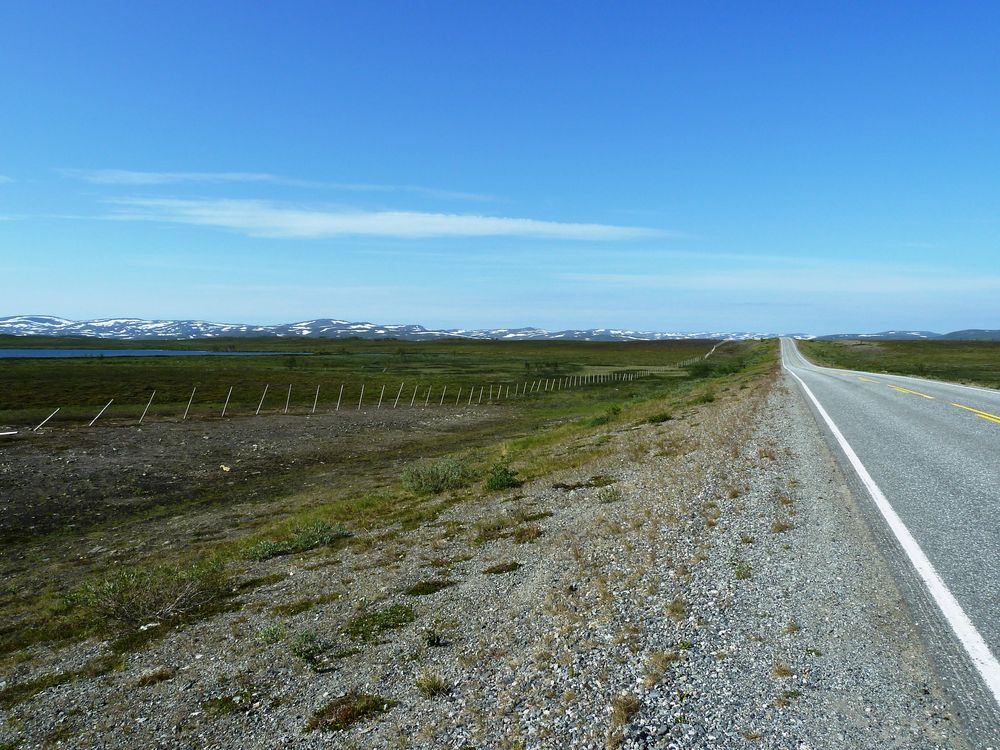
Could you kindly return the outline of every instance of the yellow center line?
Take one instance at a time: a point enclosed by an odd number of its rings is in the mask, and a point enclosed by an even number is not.
[[[969,411],[986,420],[1000,424],[1000,416],[987,412],[982,411],[971,407],[956,403],[952,403],[951,405]]]
[[[861,376],[858,376],[858,379],[864,382],[875,383],[879,383],[880,381],[873,379]]]
[[[927,399],[935,400],[935,397],[909,389],[894,385],[890,385],[890,387],[899,392],[920,396]]]

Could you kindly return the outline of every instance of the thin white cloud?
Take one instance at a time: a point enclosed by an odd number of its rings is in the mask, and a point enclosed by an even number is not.
[[[163,222],[224,228],[255,237],[288,238],[330,238],[346,236],[364,236],[404,238],[481,237],[525,237],[547,239],[595,240],[600,241],[624,240],[663,235],[659,231],[646,228],[585,223],[571,223],[467,214],[454,214],[408,211],[366,211],[346,209],[330,210],[295,208],[263,201],[247,200],[197,200],[132,198],[113,201],[120,208],[108,218],[123,220]]]
[[[838,294],[860,293],[876,295],[991,292],[1000,290],[1000,276],[961,274],[934,269],[902,272],[898,269],[844,264],[813,262],[807,268],[791,266],[742,270],[712,271],[685,270],[666,274],[595,273],[558,273],[558,279],[599,288],[620,289],[661,289],[685,291],[713,291],[723,293],[743,293]]]
[[[106,185],[144,186],[169,185],[183,183],[246,183],[311,184],[266,173],[240,172],[157,172],[111,169],[59,169],[58,172],[63,176],[82,180],[93,184]]]
[[[0,184],[7,184],[15,182],[14,178],[10,177],[6,175],[0,174]]]
[[[492,196],[469,192],[448,190],[416,185],[409,185],[333,182],[298,179],[269,173],[247,172],[185,172],[145,171],[114,169],[57,169],[60,175],[98,185],[131,186],[153,186],[174,185],[187,183],[198,184],[262,183],[282,186],[315,188],[358,193],[405,193],[436,199],[472,201],[488,201],[497,200]]]

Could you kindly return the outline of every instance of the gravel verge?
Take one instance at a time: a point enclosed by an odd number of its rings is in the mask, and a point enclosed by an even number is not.
[[[244,596],[242,608],[171,634],[146,650],[128,655],[121,669],[43,690],[31,699],[4,710],[0,742],[21,739],[21,747],[184,748],[356,747],[469,748],[965,748],[965,741],[884,562],[805,404],[783,379],[738,390],[733,387],[661,424],[619,425],[591,439],[611,447],[608,457],[574,471],[453,507],[419,530],[372,535],[367,544],[270,560],[248,572],[276,579]],[[76,667],[105,652],[106,644],[90,642],[54,654],[40,650],[1,686]],[[344,719],[345,729],[309,729],[321,717]],[[415,583],[448,583],[432,593],[408,595]],[[276,612],[275,605],[308,602],[305,610]]]

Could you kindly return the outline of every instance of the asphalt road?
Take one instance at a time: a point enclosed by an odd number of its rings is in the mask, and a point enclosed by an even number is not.
[[[878,517],[903,559],[913,567],[936,616],[948,625],[942,628],[969,660],[969,673],[981,680],[982,712],[991,725],[1000,714],[1000,544],[1000,391],[973,388],[916,378],[818,367],[804,359],[792,339],[781,339],[782,365],[807,388],[820,424],[878,509]]]

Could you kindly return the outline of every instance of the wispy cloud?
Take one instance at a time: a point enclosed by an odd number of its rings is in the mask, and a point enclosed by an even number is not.
[[[0,174],[0,184],[7,184],[15,182],[14,178],[10,177],[6,175]]]
[[[181,183],[198,183],[202,184],[221,183],[262,183],[303,185],[307,186],[320,184],[306,181],[291,179],[268,173],[242,172],[157,172],[114,169],[58,169],[58,173],[66,177],[82,180],[91,184],[123,186],[144,186],[173,185]]]
[[[224,228],[257,237],[288,238],[330,238],[344,236],[367,236],[401,238],[482,237],[524,237],[548,239],[594,240],[600,241],[624,240],[663,235],[659,231],[646,228],[585,223],[571,223],[479,215],[400,211],[327,210],[291,207],[270,202],[250,200],[197,200],[132,198],[112,201],[120,208],[108,218],[123,220],[164,222]]]
[[[939,293],[955,292],[970,293],[1000,290],[1000,276],[963,274],[927,268],[902,272],[896,268],[815,261],[801,267],[791,263],[782,267],[724,271],[709,271],[687,270],[667,274],[593,273],[564,273],[557,276],[562,280],[594,287],[621,289],[663,289],[689,291],[739,292],[820,294],[827,293],[860,293],[878,295]]]
[[[416,185],[359,183],[306,180],[268,173],[250,172],[195,172],[145,171],[114,169],[57,169],[57,173],[68,178],[81,180],[96,185],[123,186],[159,186],[185,184],[214,184],[259,183],[290,187],[305,187],[357,193],[404,193],[435,199],[473,201],[488,201],[497,200],[493,196],[470,192],[448,190]]]

